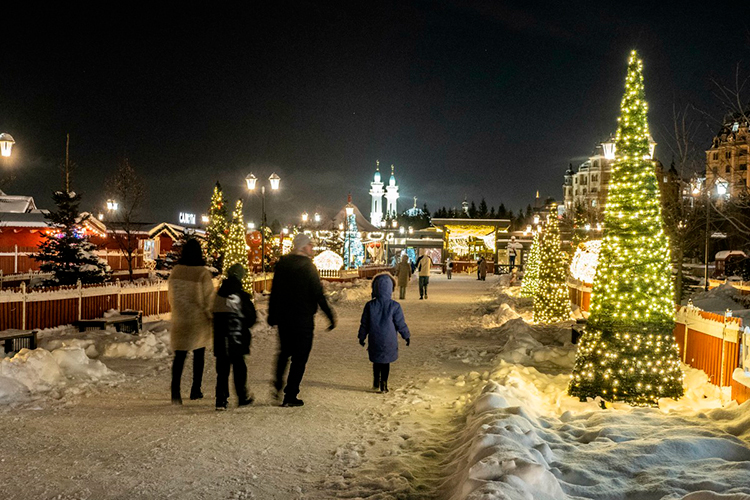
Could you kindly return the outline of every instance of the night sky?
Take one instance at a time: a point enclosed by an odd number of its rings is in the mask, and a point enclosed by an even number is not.
[[[84,195],[83,209],[98,211],[105,200],[103,185],[124,156],[147,181],[149,198],[140,218],[155,222],[177,222],[178,211],[206,213],[213,184],[219,179],[230,198],[245,197],[243,177],[251,171],[264,180],[274,171],[282,177],[282,191],[267,197],[269,220],[294,223],[302,211],[332,213],[344,204],[349,191],[364,214],[369,214],[369,186],[377,158],[384,172],[394,163],[401,190],[400,209],[410,207],[414,196],[431,208],[459,206],[464,197],[516,209],[533,202],[535,192],[561,199],[564,172],[569,162],[580,162],[616,128],[629,51],[635,47],[643,58],[651,131],[658,144],[657,157],[668,164],[671,158],[664,129],[671,126],[673,103],[692,103],[716,117],[722,113],[709,78],[732,82],[737,63],[750,76],[749,8],[725,12],[719,3],[703,2],[702,9],[651,2],[642,8],[609,7],[599,3],[577,8],[559,1],[543,7],[502,5],[498,2],[276,2],[239,11],[215,4],[179,4],[179,8],[129,6],[118,11],[38,11],[31,17],[6,12],[2,27],[2,77],[0,81],[0,131],[11,133],[17,142],[11,163],[1,168],[18,176],[6,192],[33,195],[40,207],[51,207],[50,192],[60,187],[66,133],[71,133],[71,156],[77,165],[72,188]],[[256,197],[246,210],[247,220],[259,221],[260,203]],[[711,129],[702,128],[703,148],[708,147]]]

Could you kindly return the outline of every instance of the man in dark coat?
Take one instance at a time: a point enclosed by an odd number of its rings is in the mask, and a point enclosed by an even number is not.
[[[251,327],[256,323],[256,312],[249,293],[243,290],[242,281],[246,272],[242,264],[234,264],[227,271],[227,277],[223,282],[215,298],[213,310],[214,332],[214,352],[216,359],[217,380],[216,387],[216,410],[227,410],[229,393],[228,382],[230,366],[234,373],[234,383],[239,406],[251,404],[254,399],[247,393],[247,370],[244,357],[249,351],[251,340]]]
[[[274,385],[277,398],[281,395],[284,373],[291,357],[291,364],[284,393],[283,406],[303,406],[303,401],[297,398],[300,384],[312,346],[314,326],[314,317],[319,306],[331,322],[328,330],[335,328],[335,319],[325,297],[318,272],[310,258],[315,254],[309,237],[299,233],[294,239],[292,253],[280,259],[275,268],[269,305],[268,322],[270,326],[278,326],[279,346]]]

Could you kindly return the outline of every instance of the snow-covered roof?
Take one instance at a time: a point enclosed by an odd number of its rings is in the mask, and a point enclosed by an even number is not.
[[[715,258],[717,260],[726,260],[730,256],[736,256],[747,257],[744,251],[736,250],[725,250],[716,253]]]
[[[45,218],[43,213],[39,211],[34,212],[24,213],[17,213],[13,212],[7,213],[0,213],[0,227],[23,227],[34,228],[49,227],[48,222]]]
[[[369,232],[378,231],[380,230],[370,223],[362,214],[356,205],[353,205],[355,218],[359,231],[365,231]],[[334,224],[345,223],[346,219],[345,207],[340,210],[340,211],[334,218]]]
[[[38,211],[32,196],[8,195],[0,191],[0,213],[25,213]]]

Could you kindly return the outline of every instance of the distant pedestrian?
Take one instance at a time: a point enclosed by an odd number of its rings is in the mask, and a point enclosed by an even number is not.
[[[481,280],[481,272],[480,268],[482,260],[482,257],[479,257],[477,261],[477,279],[480,280]]]
[[[172,367],[171,398],[173,404],[182,405],[180,384],[183,370],[188,351],[193,351],[193,377],[190,395],[191,400],[201,399],[203,396],[201,388],[204,367],[205,349],[211,342],[211,328],[214,287],[210,271],[206,267],[200,244],[196,239],[190,239],[184,244],[178,264],[174,267],[168,280],[168,297],[171,309],[172,327],[170,334],[171,346],[175,354]]]
[[[282,406],[303,406],[303,401],[297,398],[301,382],[313,343],[314,317],[319,307],[329,319],[330,323],[328,330],[335,328],[335,319],[325,297],[318,272],[310,259],[314,254],[312,242],[307,235],[300,233],[294,237],[292,253],[281,258],[276,265],[269,304],[268,325],[278,326],[279,345],[274,384],[276,397],[280,399],[285,369],[291,360]]]
[[[487,263],[485,258],[481,256],[478,268],[479,274],[479,279],[483,281],[487,280],[486,279],[487,271]]]
[[[519,251],[523,248],[521,244],[516,241],[516,237],[512,236],[510,241],[507,246],[507,250],[509,266],[509,273],[512,273],[515,265],[515,261]]]
[[[445,263],[446,267],[446,271],[447,279],[452,279],[452,273],[454,264],[451,258],[447,258]]]
[[[419,286],[420,300],[428,298],[427,290],[429,282],[431,268],[432,262],[431,258],[425,252],[420,258],[419,263],[417,267],[419,275]]]
[[[242,281],[247,271],[239,262],[229,268],[215,299],[213,309],[214,331],[214,354],[216,358],[217,381],[216,386],[216,410],[227,410],[229,394],[228,382],[230,369],[233,371],[235,391],[238,399],[238,406],[250,405],[254,401],[247,389],[247,370],[244,356],[250,353],[251,337],[251,329],[256,321],[256,312],[250,294],[243,289]]]
[[[403,311],[399,303],[391,299],[395,281],[389,273],[383,273],[375,276],[372,283],[372,299],[365,305],[362,316],[358,336],[361,345],[365,347],[365,341],[369,336],[368,349],[369,359],[373,364],[373,389],[387,394],[390,365],[398,359],[398,337],[399,333],[405,340],[406,346],[410,346],[410,333],[405,321]]]
[[[411,266],[408,261],[408,256],[405,254],[403,254],[400,262],[396,268],[395,273],[398,278],[399,294],[400,301],[406,299],[406,290],[412,276],[412,270]]]

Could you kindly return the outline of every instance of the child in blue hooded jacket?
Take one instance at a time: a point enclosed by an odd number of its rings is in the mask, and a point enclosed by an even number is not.
[[[368,351],[370,360],[373,364],[373,389],[377,390],[382,393],[388,393],[387,385],[391,363],[396,361],[398,357],[398,333],[404,338],[408,347],[410,343],[410,333],[405,321],[401,306],[397,301],[390,299],[395,285],[395,279],[388,273],[382,273],[375,276],[372,283],[372,299],[365,306],[362,316],[358,337],[361,345],[365,346],[365,339],[369,336]]]

